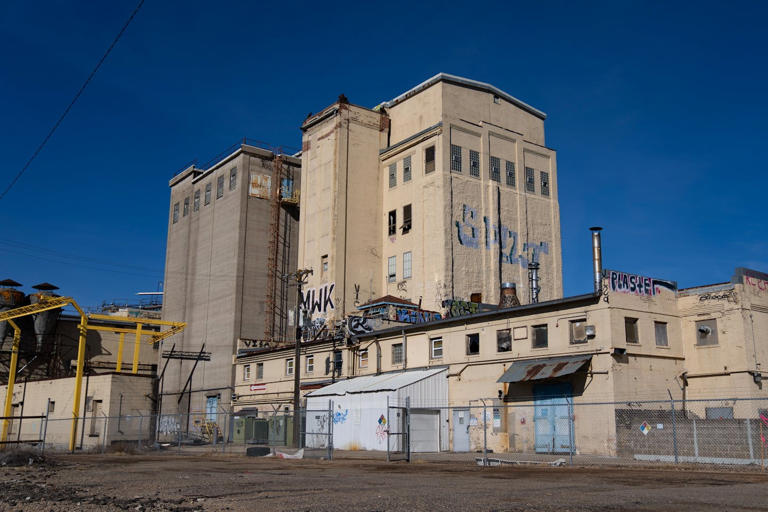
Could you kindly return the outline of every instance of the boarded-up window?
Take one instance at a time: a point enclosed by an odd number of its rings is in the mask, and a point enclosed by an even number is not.
[[[476,177],[480,176],[479,156],[479,152],[470,149],[469,155],[470,167],[470,175]]]
[[[435,146],[430,146],[425,149],[425,174],[435,171]]]
[[[490,172],[490,179],[494,181],[500,182],[500,159],[497,157],[491,156],[489,160]]]

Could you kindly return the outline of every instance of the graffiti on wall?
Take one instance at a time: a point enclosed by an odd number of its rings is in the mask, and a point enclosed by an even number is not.
[[[333,291],[336,283],[326,283],[318,288],[302,291],[302,308],[310,315],[315,313],[324,314],[334,310],[335,306],[333,300]]]
[[[346,326],[348,331],[350,335],[363,335],[368,333],[373,332],[373,327],[370,319],[362,317],[353,316],[349,316],[346,320]]]
[[[698,297],[700,302],[714,301],[726,300],[724,301],[736,303],[736,295],[735,290],[731,289],[732,290],[725,290],[720,293],[714,292],[710,292],[702,294]]]
[[[464,204],[462,208],[461,220],[455,222],[459,244],[468,248],[479,249],[482,241],[486,250],[492,249],[494,245],[500,246],[502,253],[502,262],[509,264],[520,264],[522,268],[527,268],[529,261],[527,254],[531,251],[533,259],[540,261],[539,254],[549,254],[549,243],[545,241],[537,243],[519,243],[517,232],[513,231],[503,224],[499,225],[493,223],[487,216],[483,216],[482,222],[483,226],[483,237],[481,241],[478,217],[476,210]]]
[[[349,411],[348,409],[344,409],[343,413],[340,410],[335,412],[333,416],[333,423],[336,424],[342,424],[346,422]],[[340,405],[339,408],[341,407]]]
[[[768,281],[745,275],[744,278],[744,283],[754,288],[758,291],[768,291]]]
[[[178,422],[178,416],[172,415],[162,415],[159,421],[158,430],[160,434],[166,434],[164,435],[175,433],[180,430],[180,426]]]
[[[675,291],[677,287],[675,282],[668,281],[616,271],[607,271],[609,279],[610,290],[615,292],[645,296],[656,296],[662,288],[670,291]]]
[[[442,301],[442,305],[446,310],[446,317],[456,317],[474,314],[478,312],[479,308],[479,304],[474,302],[450,299]]]
[[[397,308],[396,310],[397,322],[414,323],[424,323],[436,320],[440,320],[442,316],[440,313],[429,311],[409,309],[410,308]]]

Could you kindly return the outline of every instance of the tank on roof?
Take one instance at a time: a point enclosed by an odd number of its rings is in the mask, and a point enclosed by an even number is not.
[[[12,309],[22,306],[25,302],[25,294],[15,288],[22,286],[21,284],[11,279],[5,279],[0,282],[0,312],[6,311]],[[8,330],[8,322],[2,321],[0,324],[0,344],[2,344]]]
[[[38,313],[32,315],[36,340],[36,353],[42,352],[44,341],[46,337],[54,334],[61,309],[57,308],[52,310],[45,311]],[[52,292],[60,288],[56,286],[46,282],[31,287],[37,290],[37,293],[33,293],[28,296],[30,304],[35,304],[41,301],[42,297],[53,297],[58,296]]]

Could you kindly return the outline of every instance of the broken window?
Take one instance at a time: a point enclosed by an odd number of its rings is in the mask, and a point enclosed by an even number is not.
[[[549,187],[549,173],[541,170],[540,174],[541,190],[541,194],[544,196],[550,196]]]
[[[402,230],[403,234],[407,233],[411,230],[412,224],[412,208],[411,204],[403,206],[403,223]]]
[[[511,351],[511,342],[512,344],[511,335],[511,329],[503,329],[501,330],[497,330],[497,352],[506,352]]]
[[[435,169],[435,145],[425,148],[425,174],[433,172]]]
[[[585,343],[589,340],[587,339],[586,326],[586,318],[581,318],[583,319],[572,320],[569,322],[570,334],[570,344],[576,344]]]
[[[391,210],[388,214],[388,232],[389,236],[396,235],[397,228],[396,223],[396,210]]]
[[[479,354],[479,333],[474,333],[466,335],[466,351],[467,355],[474,355]]]

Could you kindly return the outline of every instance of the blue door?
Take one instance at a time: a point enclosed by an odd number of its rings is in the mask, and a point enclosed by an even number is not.
[[[206,406],[206,421],[215,423],[217,421],[218,397],[213,396],[211,397],[207,397]]]
[[[572,415],[572,389],[570,383],[561,383],[557,384],[550,384],[538,385],[534,387],[534,416],[535,438],[535,452],[540,453],[567,453],[574,450],[573,441],[573,426],[570,419]]]

